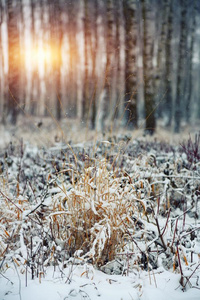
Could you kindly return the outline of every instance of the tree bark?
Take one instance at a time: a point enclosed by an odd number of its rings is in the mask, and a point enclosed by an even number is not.
[[[36,108],[37,110],[37,100],[39,97],[38,92],[38,84],[39,80],[38,75],[39,77],[38,69],[38,65],[33,65],[32,63],[31,68],[32,66],[31,83],[31,89],[30,102],[28,106],[28,108],[29,112],[33,115],[36,115],[37,113]],[[35,0],[31,0],[30,5],[31,3],[31,45],[33,49],[37,49],[38,44],[38,40],[36,35],[35,26],[35,11],[37,7],[37,2],[36,4]]]
[[[96,70],[97,55],[98,47],[98,26],[97,22],[98,16],[98,0],[95,0],[94,7],[94,17],[93,21],[94,35],[94,44],[92,48],[92,76],[93,84],[92,88],[91,107],[91,117],[90,124],[91,129],[95,129],[96,120],[97,106],[97,83],[98,85]]]
[[[124,117],[125,105],[124,101],[125,89],[125,76],[126,78],[125,71],[125,41],[126,37],[125,30],[125,18],[123,8],[123,1],[119,0],[117,0],[117,12],[116,23],[117,21],[116,28],[116,36],[117,62],[116,60],[117,68],[117,81],[116,86],[117,94],[116,99],[117,97],[117,108],[116,112],[117,122],[118,126],[122,126],[124,123]]]
[[[102,110],[103,108],[102,117],[102,129],[109,128],[107,127],[111,125],[110,122],[110,117],[111,109],[113,109],[113,100],[115,100],[111,97],[113,96],[112,92],[113,86],[112,87],[113,82],[114,70],[115,45],[114,30],[115,30],[114,17],[114,4],[113,0],[107,0],[106,3],[106,14],[107,18],[106,27],[106,65],[105,74],[104,89],[102,97],[103,97],[103,103]]]
[[[8,112],[8,120],[14,125],[16,124],[17,120],[18,106],[19,102],[20,80],[20,48],[19,41],[18,18],[18,10],[17,1],[9,0],[7,1],[8,17],[8,61],[9,65],[8,82],[9,91],[8,92],[8,106],[7,104]]]
[[[2,0],[0,0],[0,122],[2,121],[3,123],[4,107],[4,63],[2,41],[1,27],[3,22],[3,5]]]
[[[193,17],[190,32],[191,42],[190,40],[189,54],[188,69],[189,73],[188,84],[188,90],[186,100],[186,122],[189,123],[190,123],[191,111],[191,105],[193,86],[193,65],[194,51],[194,47],[196,28],[196,20],[197,6],[197,2],[198,1],[194,0],[193,7],[193,13],[192,15]]]
[[[55,51],[56,55],[54,62],[53,68],[54,70],[54,76],[55,80],[54,85],[55,83],[56,99],[56,116],[57,120],[60,120],[62,116],[61,111],[62,111],[61,86],[61,68],[62,60],[61,53],[62,41],[62,37],[63,33],[62,32],[62,28],[60,0],[56,0],[58,1],[53,1],[54,3],[53,8],[54,6],[54,18],[52,24],[53,26],[52,31],[53,38],[52,42],[52,47],[55,47]]]
[[[156,102],[160,103],[159,104],[158,107],[158,111],[159,117],[163,117],[165,113],[165,99],[164,97],[164,101],[161,101],[166,92],[165,80],[166,70],[166,59],[167,61],[166,44],[168,43],[167,39],[168,29],[169,4],[169,0],[165,0],[158,4],[159,5],[157,9],[160,9],[160,13],[161,17],[160,20],[161,24],[161,28],[160,32],[158,31],[159,36],[158,41],[157,62],[156,72],[155,77],[155,90]]]
[[[69,115],[73,116],[72,117],[76,116],[77,112],[77,104],[78,94],[77,87],[78,89],[77,76],[77,72],[79,72],[78,59],[79,61],[78,52],[78,44],[76,39],[77,29],[77,25],[76,16],[78,9],[79,1],[71,1],[67,0],[67,8],[68,16],[67,14],[68,21],[67,32],[68,30],[69,48],[69,77],[67,85],[68,89],[68,109]]]
[[[123,0],[124,7],[125,23],[125,100],[126,118],[128,127],[133,128],[137,127],[138,116],[137,111],[137,64],[136,60],[137,56],[137,23],[136,19],[137,7],[137,1],[133,0]]]
[[[83,106],[82,113],[83,111],[82,120],[85,122],[87,122],[87,118],[89,117],[89,110],[90,96],[90,92],[89,73],[89,65],[90,49],[91,31],[90,29],[91,25],[89,19],[89,2],[88,0],[84,0],[84,60],[85,58],[84,65],[84,85],[83,100],[82,104]]]
[[[169,13],[168,12],[167,28],[167,32],[165,48],[165,53],[166,59],[165,64],[166,72],[164,78],[164,84],[166,93],[165,98],[165,112],[167,116],[167,126],[171,126],[172,118],[172,111],[173,97],[172,84],[173,66],[172,45],[173,25],[173,1],[171,0],[167,0],[167,4]]]
[[[180,0],[181,8],[180,32],[180,37],[178,53],[179,53],[178,57],[177,72],[177,87],[176,91],[175,108],[175,125],[174,129],[175,133],[179,133],[181,124],[183,105],[184,93],[182,85],[182,82],[184,74],[184,67],[185,53],[187,37],[186,32],[186,12],[187,14],[186,0]]]
[[[154,84],[153,79],[154,79],[152,58],[153,40],[152,36],[151,35],[152,21],[151,16],[151,9],[150,4],[148,0],[141,0],[142,6],[143,29],[143,64],[144,86],[144,91],[145,113],[145,121],[146,125],[145,128],[145,132],[151,135],[153,135],[154,134],[156,125],[155,112],[154,89],[153,90]]]

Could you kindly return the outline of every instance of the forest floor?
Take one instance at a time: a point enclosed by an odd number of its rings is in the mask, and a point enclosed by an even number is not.
[[[41,147],[43,146],[48,147],[53,145],[57,142],[62,142],[67,143],[71,142],[76,143],[91,141],[95,139],[102,139],[104,135],[93,130],[88,130],[88,126],[80,124],[79,120],[73,119],[64,119],[59,123],[55,120],[49,117],[43,118],[29,116],[29,118],[20,117],[16,126],[0,124],[0,135],[1,139],[0,144],[0,148],[5,147],[11,141],[18,144],[21,139],[33,145]],[[138,129],[134,131],[126,130],[117,125],[113,131],[111,127],[110,131],[106,133],[106,138],[115,135],[124,135],[128,133],[132,140],[143,137],[144,139],[153,141],[156,140],[163,142],[164,141],[173,144],[177,144],[187,139],[190,134],[193,138],[196,133],[199,133],[200,123],[196,123],[192,125],[182,125],[180,133],[175,135],[173,132],[173,128],[167,128],[162,122],[158,121],[157,128],[154,136],[152,137],[148,136],[144,137],[144,125],[144,121],[141,121]]]
[[[154,137],[144,136],[142,128],[134,132],[119,130],[104,135],[91,131],[82,129],[72,121],[64,121],[59,124],[49,119],[42,120],[34,118],[27,120],[21,119],[15,127],[0,127],[0,299],[5,300],[20,299],[25,300],[40,299],[57,300],[76,299],[129,300],[182,299],[196,300],[200,298],[200,137],[198,123],[194,128],[183,127],[181,135],[174,135],[160,125]]]

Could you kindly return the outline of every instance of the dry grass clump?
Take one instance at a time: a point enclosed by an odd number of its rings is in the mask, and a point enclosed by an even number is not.
[[[84,173],[71,190],[67,192],[63,187],[63,192],[59,195],[57,195],[54,201],[54,211],[50,216],[50,223],[52,234],[57,242],[60,241],[60,245],[65,241],[65,247],[71,257],[75,253],[82,253],[82,258],[88,259],[98,266],[102,265],[116,257],[117,253],[123,250],[130,238],[127,234],[127,229],[133,232],[135,224],[133,218],[137,210],[134,199],[126,188],[121,184],[122,180],[122,175],[116,176],[114,172],[109,172],[107,168],[108,164],[106,160],[99,161],[99,166],[95,166],[85,169]]]
[[[69,168],[68,173],[71,173],[71,184],[60,186],[61,192],[54,195],[48,205],[43,205],[43,203],[31,203],[21,195],[17,184],[15,197],[9,192],[8,183],[2,181],[0,185],[0,199],[1,203],[0,216],[0,257],[2,261],[14,257],[19,257],[19,264],[30,264],[34,265],[35,270],[41,259],[43,267],[52,262],[52,256],[56,250],[57,256],[56,263],[63,261],[63,259],[79,256],[80,260],[88,261],[99,267],[114,259],[120,253],[126,250],[131,240],[130,234],[134,233],[136,224],[139,217],[144,215],[145,208],[135,185],[131,184],[124,184],[127,178],[122,171],[114,170],[106,159],[92,161],[93,165],[82,170],[78,177],[75,174],[75,170]]]

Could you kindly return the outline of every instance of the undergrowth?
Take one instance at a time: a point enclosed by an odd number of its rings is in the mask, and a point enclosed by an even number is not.
[[[21,144],[18,150],[7,151],[6,156],[2,159],[0,181],[0,256],[1,260],[0,271],[6,270],[13,259],[23,273],[31,272],[31,278],[44,276],[46,268],[51,265],[63,271],[70,263],[77,264],[89,263],[111,274],[115,274],[115,266],[109,267],[114,262],[118,262],[118,273],[127,275],[132,270],[144,270],[149,271],[162,266],[168,270],[180,273],[180,284],[184,290],[189,285],[193,286],[193,275],[199,267],[199,254],[195,249],[195,245],[199,240],[199,193],[200,189],[198,155],[193,151],[193,161],[191,155],[191,141],[189,140],[185,151],[193,165],[192,170],[185,166],[184,158],[175,148],[159,143],[152,144],[138,140],[132,141],[123,137],[110,137],[109,141],[99,141],[93,145],[89,144],[84,147],[79,145],[66,145],[47,151],[35,153]],[[187,277],[183,274],[186,268],[193,274]],[[195,145],[199,143],[196,137]]]
[[[189,166],[189,168],[194,167],[192,168],[196,168],[196,164],[199,163],[200,163],[200,132],[197,134],[195,134],[194,141],[190,136],[186,142],[181,143],[182,150],[186,155]]]

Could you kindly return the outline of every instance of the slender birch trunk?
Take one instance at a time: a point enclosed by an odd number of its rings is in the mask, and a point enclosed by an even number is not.
[[[175,119],[174,129],[175,133],[179,133],[180,131],[181,121],[183,113],[182,114],[183,107],[184,93],[182,83],[183,78],[184,74],[184,69],[185,53],[187,37],[186,32],[186,19],[187,9],[186,2],[188,0],[180,0],[181,8],[180,32],[180,37],[178,53],[179,53],[178,57],[177,72],[177,86],[176,91],[175,108],[175,112],[174,121]]]

